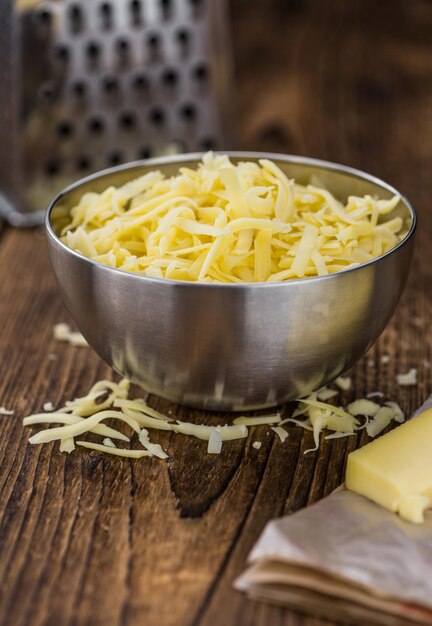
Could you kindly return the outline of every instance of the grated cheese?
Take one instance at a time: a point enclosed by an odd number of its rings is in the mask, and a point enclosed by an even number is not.
[[[262,444],[260,441],[255,441],[254,443],[253,441],[252,447],[257,450],[261,448]]]
[[[242,416],[234,419],[232,424],[238,425],[242,424],[248,426],[268,425],[280,422],[281,418],[279,414],[271,415],[255,416],[250,417]]]
[[[56,340],[69,343],[69,344],[74,346],[89,347],[87,342],[81,333],[71,330],[68,324],[64,323],[59,323],[53,326],[53,335]]]
[[[97,425],[104,419],[117,419],[127,423],[135,432],[139,433],[140,429],[139,424],[131,418],[118,411],[106,410],[94,414],[88,417],[84,420],[80,420],[76,423],[55,428],[48,429],[41,431],[29,438],[29,442],[33,444],[40,443],[47,443],[51,441],[74,437],[89,431],[93,427]]]
[[[43,410],[47,412],[49,412],[54,411],[54,407],[52,403],[53,402],[45,402],[43,405]]]
[[[374,392],[369,392],[366,396],[367,399],[378,398],[383,398],[385,394],[379,391],[372,391]]]
[[[281,442],[282,443],[287,439],[289,435],[287,431],[283,427],[279,426],[274,426],[276,427],[271,427],[271,431],[272,429],[278,436]]]
[[[380,409],[380,405],[370,400],[366,399],[359,399],[349,404],[347,408],[348,412],[352,415],[361,415],[369,417],[373,417]]]
[[[411,369],[410,369],[408,373],[404,374],[398,374],[397,377],[397,381],[400,386],[412,386],[417,384],[417,369],[413,368]]]
[[[145,449],[149,451],[152,455],[162,459],[168,458],[168,456],[159,444],[155,444],[150,441],[148,432],[144,427],[139,433],[139,440]]]
[[[248,426],[270,426],[283,444],[289,434],[282,425],[293,424],[313,433],[314,447],[304,453],[318,450],[323,431],[334,431],[323,435],[324,440],[337,439],[352,435],[364,427],[371,438],[377,435],[393,421],[402,422],[406,418],[397,403],[388,401],[382,406],[368,399],[358,399],[348,405],[347,410],[324,401],[317,396],[330,398],[326,391],[334,391],[323,388],[305,398],[300,398],[292,416],[282,420],[279,414],[256,416],[241,416],[233,420],[233,424],[212,426],[175,420],[148,406],[144,399],[133,399],[128,398],[130,382],[124,379],[117,383],[103,379],[94,384],[86,395],[67,402],[64,407],[54,411],[51,402],[43,404],[49,412],[31,415],[23,419],[24,426],[44,424],[61,424],[54,428],[47,428],[31,436],[29,440],[32,444],[59,441],[61,451],[71,453],[75,448],[75,444],[92,449],[131,458],[138,458],[142,456],[154,456],[165,460],[168,456],[161,446],[152,442],[147,429],[163,430],[194,437],[208,442],[207,450],[211,454],[219,454],[224,441],[246,438],[249,434]],[[116,448],[114,440],[129,442],[130,438],[123,433],[103,423],[107,419],[115,419],[123,423],[138,435],[138,439],[145,451]],[[103,437],[102,444],[74,440],[78,436],[90,432]],[[256,441],[251,445],[258,450],[261,446],[261,441]],[[360,415],[367,419],[362,425],[356,417]],[[371,392],[375,396],[382,396],[381,392]],[[330,397],[337,395],[337,390]]]
[[[152,456],[150,452],[146,450],[122,449],[86,441],[76,441],[77,445],[94,450],[114,455],[119,456],[130,458],[141,458],[147,456]]]
[[[222,437],[220,433],[215,429],[213,429],[209,437],[207,451],[210,454],[220,454],[222,447]]]
[[[326,401],[336,396],[340,393],[336,390],[326,388],[328,387],[323,387],[317,391],[317,399],[321,401]]]
[[[166,177],[157,171],[150,172],[117,188],[111,186],[100,193],[85,193],[70,213],[69,223],[59,222],[58,229],[63,242],[86,257],[109,266],[158,278],[208,282],[270,282],[330,274],[364,263],[392,249],[402,239],[402,218],[389,216],[399,202],[399,195],[385,201],[369,196],[361,197],[351,196],[341,203],[328,190],[312,185],[301,185],[289,179],[275,163],[267,159],[233,164],[226,155],[215,155],[211,152],[206,154],[196,169],[181,167],[177,175]]]
[[[392,401],[387,401],[386,403],[385,401],[385,406],[389,407],[393,410],[394,414],[394,419],[396,422],[403,423],[405,420],[405,415],[401,408],[396,402]]]
[[[175,432],[193,436],[200,439],[208,441],[210,436],[214,429],[221,435],[222,441],[241,439],[248,436],[248,430],[245,425],[221,426],[212,427],[212,426],[194,424],[187,422],[176,421],[178,422],[172,426],[172,430]]]
[[[7,409],[5,407],[1,406],[0,407],[0,415],[13,415],[15,411]]]
[[[55,412],[56,413],[42,414],[34,414],[23,419],[23,425],[28,426],[47,423],[53,423],[74,424],[81,423],[88,428],[88,423],[86,423],[84,418],[76,415],[71,415],[67,413]],[[88,432],[93,432],[100,435],[107,436],[124,441],[130,441],[130,439],[125,435],[114,429],[103,424],[98,424],[89,428]]]
[[[331,440],[336,439],[343,438],[355,435],[355,433],[353,432],[334,432],[324,437],[325,440]]]
[[[352,381],[350,377],[345,377],[339,376],[341,377],[336,378],[335,383],[341,390],[346,391],[350,389],[352,384]]]
[[[395,416],[394,410],[387,406],[378,408],[380,409],[375,413],[374,417],[370,420],[366,426],[366,430],[369,436],[374,437],[381,433],[390,423]]]

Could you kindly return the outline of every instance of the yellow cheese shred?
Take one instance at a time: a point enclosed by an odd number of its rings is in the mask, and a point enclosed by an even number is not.
[[[77,445],[94,450],[107,453],[112,455],[121,456],[129,458],[141,458],[147,456],[152,456],[151,452],[144,450],[126,449],[114,448],[111,446],[104,445],[86,441],[76,441]]]
[[[282,444],[284,442],[289,435],[287,430],[280,426],[274,426],[276,427],[271,427],[271,430],[275,432],[278,436]]]
[[[341,201],[324,188],[290,180],[276,164],[266,158],[255,162],[231,162],[227,155],[215,155],[211,152],[206,154],[196,168],[181,167],[176,175],[167,177],[157,170],[130,181],[118,188],[109,187],[100,193],[85,193],[67,217],[63,210],[55,227],[63,242],[86,257],[112,267],[153,277],[189,281],[230,283],[280,281],[324,275],[346,269],[371,260],[395,247],[404,235],[402,218],[390,215],[399,203],[399,195],[389,199],[351,196]],[[55,334],[58,339],[79,345],[85,345],[78,335],[63,325],[56,325]]]
[[[332,431],[322,436],[327,440],[337,439],[353,435],[364,427],[370,437],[374,437],[381,433],[392,421],[403,422],[405,418],[398,404],[390,401],[380,405],[368,399],[357,399],[344,409],[317,398],[330,395],[320,390],[300,399],[291,417],[282,419],[279,413],[271,415],[239,416],[230,424],[213,426],[174,420],[150,407],[143,399],[129,399],[129,382],[125,378],[119,382],[101,380],[94,384],[85,396],[66,402],[65,406],[57,410],[44,413],[33,414],[23,419],[24,426],[44,424],[61,424],[56,427],[43,430],[31,436],[29,442],[33,444],[59,441],[61,451],[71,453],[75,448],[75,444],[103,452],[131,458],[150,456],[166,459],[168,455],[160,445],[152,442],[147,429],[161,430],[176,434],[191,436],[208,442],[208,453],[219,454],[224,441],[248,438],[248,426],[270,426],[282,442],[288,437],[288,433],[282,426],[286,424],[294,424],[313,433],[314,447],[304,452],[318,451],[323,431]],[[122,432],[105,424],[104,420],[118,420],[138,435],[138,439],[145,451],[117,448],[113,440],[129,442],[130,438]],[[103,437],[102,444],[91,442],[75,441],[75,437],[89,433]],[[362,425],[357,416],[363,417],[365,421]]]

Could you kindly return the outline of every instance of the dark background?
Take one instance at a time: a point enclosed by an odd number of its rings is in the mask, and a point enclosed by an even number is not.
[[[232,0],[233,42],[236,73],[233,95],[236,103],[238,148],[268,150],[312,156],[336,161],[364,169],[383,177],[401,189],[424,188],[429,182],[432,127],[432,2],[420,0],[254,0]]]

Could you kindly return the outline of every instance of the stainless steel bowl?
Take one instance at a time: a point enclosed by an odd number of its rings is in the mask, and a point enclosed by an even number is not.
[[[295,399],[324,385],[342,373],[367,351],[388,323],[405,285],[413,249],[416,213],[404,197],[395,212],[407,219],[408,233],[401,243],[383,256],[358,267],[327,276],[276,283],[238,284],[204,284],[152,278],[111,268],[88,259],[64,245],[57,236],[52,225],[52,212],[59,207],[68,211],[86,191],[100,191],[111,185],[119,185],[156,167],[170,176],[181,166],[195,166],[202,154],[191,154],[180,157],[147,160],[109,169],[78,182],[57,196],[48,210],[46,224],[52,263],[64,301],[80,331],[100,356],[118,372],[145,389],[175,402],[202,408],[233,411],[268,407]],[[387,184],[365,173],[332,163],[307,158],[269,154],[231,152],[232,161],[272,158],[289,176],[306,183],[314,174],[337,196],[375,194],[387,198],[398,192]]]

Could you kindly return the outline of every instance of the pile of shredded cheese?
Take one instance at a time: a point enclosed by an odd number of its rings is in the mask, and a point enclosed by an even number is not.
[[[60,409],[54,411],[51,403],[46,403],[43,408],[48,412],[31,415],[23,419],[24,426],[60,424],[60,425],[40,431],[30,437],[29,441],[33,444],[59,441],[61,451],[70,453],[77,445],[109,454],[131,458],[150,456],[166,459],[168,455],[159,444],[152,443],[148,430],[160,430],[194,437],[206,441],[208,454],[220,454],[223,442],[249,437],[248,427],[270,426],[282,443],[287,439],[288,433],[283,424],[295,424],[313,432],[315,447],[305,451],[310,452],[319,449],[321,433],[326,429],[332,432],[324,437],[328,440],[352,435],[364,427],[371,438],[377,435],[393,421],[402,422],[405,418],[400,408],[395,402],[387,402],[382,406],[368,399],[356,400],[345,409],[325,402],[319,398],[334,396],[340,392],[325,388],[298,400],[298,406],[291,417],[284,419],[278,414],[255,416],[241,416],[234,419],[232,424],[212,426],[175,420],[155,410],[142,399],[129,399],[129,381],[124,379],[117,383],[107,380],[98,381],[90,390],[87,395],[68,402]],[[105,420],[116,420],[125,425],[136,435],[141,448],[117,447],[117,441],[130,445],[131,438],[119,430],[105,424]],[[79,437],[89,433],[103,438],[101,442],[84,440]],[[261,442],[255,441],[251,446],[258,450],[261,446]],[[362,425],[357,416],[363,416],[365,420]]]
[[[267,159],[233,164],[226,155],[215,156],[212,152],[205,154],[197,169],[181,167],[177,176],[168,178],[158,171],[152,171],[118,188],[111,186],[101,193],[86,193],[68,215],[58,209],[56,227],[65,244],[89,258],[112,267],[153,277],[191,281],[229,283],[279,281],[334,273],[366,262],[383,254],[395,246],[403,237],[403,219],[388,216],[399,203],[399,195],[389,199],[350,196],[344,205],[326,189],[312,184],[302,185],[287,177],[275,163]]]

